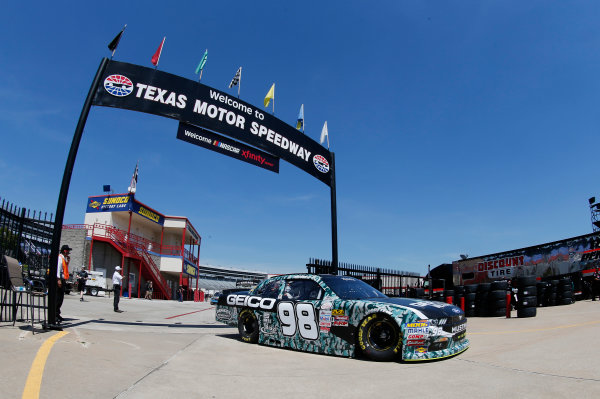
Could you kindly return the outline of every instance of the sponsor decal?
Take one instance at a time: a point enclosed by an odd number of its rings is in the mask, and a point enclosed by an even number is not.
[[[230,139],[221,135],[206,130],[201,128],[180,122],[176,137],[181,140],[222,154],[262,168],[277,173],[279,172],[279,158],[267,153]]]
[[[262,321],[260,329],[261,332],[266,335],[274,335],[278,334],[278,330],[276,325],[273,323],[273,319],[271,317],[271,313],[263,313]]]
[[[424,340],[409,340],[406,345],[409,346],[424,346],[426,343],[426,341]]]
[[[219,308],[218,310],[217,308],[216,314],[217,318],[225,320],[230,320],[233,313],[231,309],[227,308]]]
[[[314,165],[320,172],[325,173],[329,172],[329,164],[326,158],[318,154],[313,157],[313,163]]]
[[[157,223],[158,223],[160,219],[159,215],[141,206],[139,208],[138,214],[139,214]]]
[[[418,353],[425,353],[427,352],[427,348],[423,347],[420,347],[415,350]]]
[[[131,204],[130,198],[128,195],[122,196],[116,196],[106,195],[108,196],[94,197],[90,197],[88,205],[86,212],[106,212],[125,211],[130,210]]]
[[[345,314],[344,310],[342,309],[333,309],[332,311],[332,315],[335,316],[344,316]]]
[[[119,74],[115,74],[107,77],[104,82],[104,87],[107,92],[112,95],[118,97],[124,97],[129,95],[133,90],[133,84],[131,80],[125,76]]]
[[[231,306],[238,306],[262,309],[263,310],[271,310],[275,307],[276,299],[270,298],[264,298],[256,296],[244,295],[237,295],[233,294],[227,296],[226,303]]]
[[[323,333],[329,333],[330,331],[330,327],[321,326],[320,328],[320,332]]]
[[[349,318],[348,316],[333,316],[333,326],[340,326],[344,327],[348,326],[348,322]]]
[[[331,325],[331,315],[323,314],[322,313],[319,317],[319,326],[326,327],[330,327]]]
[[[407,340],[413,340],[426,339],[428,335],[426,334],[407,334],[406,336]]]
[[[329,301],[326,301],[322,303],[321,309],[324,310],[331,310],[333,306],[333,303]]]
[[[404,333],[408,335],[415,334],[428,334],[429,330],[429,323],[427,322],[416,322],[414,323],[409,323],[405,324],[405,329]]]
[[[455,326],[452,327],[452,333],[463,332],[461,331],[466,331],[466,321],[465,323]]]

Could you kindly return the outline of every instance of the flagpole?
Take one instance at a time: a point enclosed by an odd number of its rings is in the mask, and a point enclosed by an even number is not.
[[[238,85],[238,100],[240,97],[241,85],[241,81],[242,73],[241,66],[240,69],[240,75]]]
[[[199,76],[199,83],[201,80],[203,69],[201,69]]]
[[[337,217],[336,194],[335,164],[335,154],[332,152],[330,152],[331,156],[331,182],[330,186],[331,208],[332,244],[332,274],[337,276],[338,272],[338,260],[337,225]]]
[[[56,329],[61,329],[55,325],[56,319],[57,283],[57,268],[60,242],[65,209],[72,173],[78,149],[89,112],[91,108],[94,97],[102,79],[101,79],[110,61],[105,56],[102,60],[89,91],[81,112],[78,123],[75,130],[70,149],[64,171],[56,209],[50,255],[48,295],[48,322],[50,327]]]

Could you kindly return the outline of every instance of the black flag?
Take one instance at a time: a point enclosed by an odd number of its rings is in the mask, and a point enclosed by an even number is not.
[[[114,56],[114,53],[119,44],[120,40],[127,25],[124,26],[124,27],[119,33],[108,45],[108,49],[112,51]]]

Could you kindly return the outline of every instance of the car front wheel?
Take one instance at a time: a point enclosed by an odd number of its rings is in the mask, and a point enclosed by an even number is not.
[[[379,361],[390,361],[395,359],[401,351],[402,343],[402,338],[398,326],[392,319],[387,316],[378,314],[374,314],[365,318],[359,326],[358,333],[358,343],[363,353],[372,360]]]

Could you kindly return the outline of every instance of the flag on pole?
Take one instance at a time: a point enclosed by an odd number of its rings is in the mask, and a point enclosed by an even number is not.
[[[206,49],[204,54],[196,69],[195,73],[197,74],[202,72],[203,69],[207,60],[207,49]]]
[[[273,83],[264,100],[264,106],[267,107],[268,107],[271,100],[275,101],[274,100],[274,97],[275,83]]]
[[[320,138],[320,144],[323,144],[325,140],[326,137],[327,139],[327,146],[329,150],[329,141],[328,134],[327,121],[325,121],[324,126],[323,126]]]
[[[118,46],[125,29],[127,25],[125,24],[123,28],[108,45],[108,49],[112,51],[111,59],[114,54]]]
[[[304,113],[303,104],[302,104],[299,112],[297,121],[296,128],[298,130],[304,131]]]
[[[229,85],[229,88],[231,88],[235,86],[237,86],[241,79],[242,67],[240,66],[237,71],[235,75],[231,81]]]
[[[166,37],[164,37],[161,43],[158,48],[154,54],[151,59],[151,63],[156,66],[158,65],[159,61],[163,48],[163,47]]]
[[[138,170],[139,160],[137,164],[136,162],[136,166],[131,180],[130,185],[128,188],[128,192],[134,194],[135,194],[136,190],[137,183],[138,177]]]

